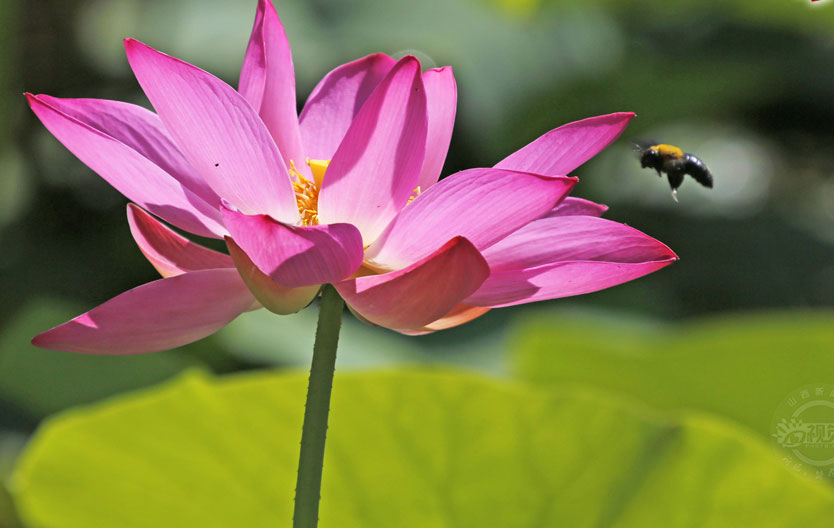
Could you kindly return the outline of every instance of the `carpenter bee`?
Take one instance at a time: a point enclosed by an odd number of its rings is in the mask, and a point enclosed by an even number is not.
[[[649,167],[655,169],[660,177],[662,173],[666,173],[672,192],[673,198],[677,201],[676,192],[684,180],[684,175],[689,174],[700,184],[708,188],[713,188],[713,177],[705,163],[693,154],[685,153],[679,147],[668,144],[648,144],[636,145],[635,149],[639,154],[642,168]]]

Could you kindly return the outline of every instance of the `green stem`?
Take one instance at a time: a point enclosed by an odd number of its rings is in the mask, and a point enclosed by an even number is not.
[[[313,528],[317,527],[323,463],[332,383],[334,374],[338,340],[344,303],[335,288],[328,284],[323,287],[305,410],[298,470],[293,523],[293,528]]]

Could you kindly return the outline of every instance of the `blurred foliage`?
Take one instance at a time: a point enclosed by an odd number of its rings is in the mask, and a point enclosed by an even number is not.
[[[92,402],[114,393],[155,384],[196,363],[175,352],[164,354],[152,354],[121,358],[113,356],[92,356],[39,349],[32,346],[19,346],[55,321],[69,318],[79,310],[49,302],[34,302],[19,313],[16,319],[8,324],[0,337],[0,393],[6,405],[29,419],[36,419],[77,404]]]
[[[682,413],[672,418],[583,391],[543,392],[454,372],[413,370],[339,375],[336,379],[322,494],[321,525],[347,527],[503,526],[732,527],[828,526],[834,513],[834,491],[786,469],[761,442],[730,424],[700,415]],[[25,454],[11,484],[23,517],[37,527],[281,526],[290,522],[306,377],[301,374],[258,374],[220,380],[190,375],[157,390],[75,410],[48,421]]]
[[[448,335],[441,334],[427,339],[416,339],[380,329],[360,322],[346,311],[340,334],[337,368],[367,368],[406,363],[412,364],[441,363],[472,367],[491,372],[506,372],[505,358],[507,329],[502,326],[495,328],[487,321],[479,320]],[[216,335],[230,353],[244,360],[278,366],[309,367],[318,315],[317,309],[307,309],[293,315],[278,317],[264,310],[244,314]]]

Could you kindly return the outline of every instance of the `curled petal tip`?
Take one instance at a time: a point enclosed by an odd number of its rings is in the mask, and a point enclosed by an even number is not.
[[[402,57],[399,61],[399,62],[403,64],[407,64],[412,63],[418,66],[420,66],[420,62],[418,58],[416,56],[412,55],[409,54]]]
[[[565,181],[567,186],[569,190],[567,194],[570,194],[580,179],[576,176],[559,175],[555,175],[539,174],[534,172],[530,172],[530,174],[534,175],[546,180],[559,179]]]
[[[165,55],[164,53],[160,52],[147,44],[139,40],[132,38],[126,38],[123,40],[126,52],[129,54],[135,51],[138,52],[141,50],[148,50]]]
[[[391,57],[385,53],[381,52],[377,52],[369,55],[360,60],[384,60],[391,59]]]
[[[55,332],[63,325],[59,325],[36,335],[29,342],[34,346],[42,349],[51,350],[61,350],[60,346],[56,345]]]
[[[26,97],[27,103],[30,107],[30,108],[34,109],[35,105],[40,104],[41,104],[41,102],[38,95],[35,95],[31,93],[27,92],[26,91],[23,95]]]
[[[469,239],[462,235],[457,235],[449,240],[442,248],[445,249],[455,246],[459,244],[470,245],[474,248],[476,248]]]
[[[233,212],[240,212],[239,209],[225,199],[221,197],[221,209]]]
[[[658,240],[654,239],[656,243],[664,249],[668,254],[666,260],[668,260],[670,264],[681,259],[671,248]]]
[[[596,155],[619,137],[635,114],[631,112],[621,112],[597,116],[565,124],[544,134],[527,145],[506,157],[494,167],[498,168],[525,171],[541,174],[557,175],[570,173]]]
[[[149,46],[140,41],[133,38],[125,38],[123,41],[126,53],[128,54],[128,58],[130,58],[130,54],[143,48],[150,48]]]
[[[47,330],[36,335],[29,342],[34,346],[42,349],[51,350],[56,350],[60,349],[56,346],[54,338],[54,332],[57,327]]]
[[[30,107],[36,104],[45,104],[43,105],[49,104],[42,99],[44,98],[43,94],[34,94],[27,92],[24,95],[29,103]]]

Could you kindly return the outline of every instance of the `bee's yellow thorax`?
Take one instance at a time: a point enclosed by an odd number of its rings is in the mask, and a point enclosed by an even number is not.
[[[655,150],[664,158],[669,158],[678,159],[683,158],[684,154],[680,148],[673,145],[667,144],[660,144],[650,147]]]

